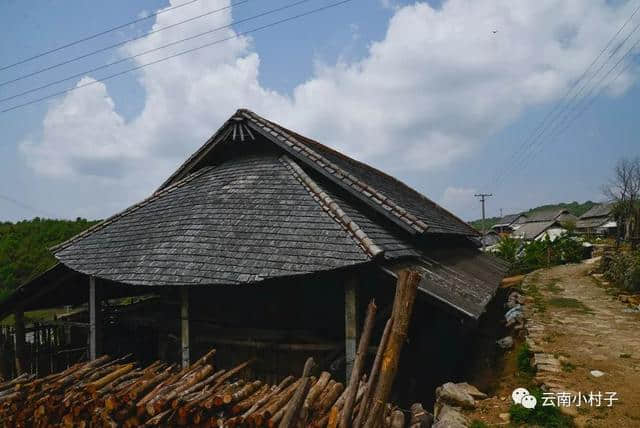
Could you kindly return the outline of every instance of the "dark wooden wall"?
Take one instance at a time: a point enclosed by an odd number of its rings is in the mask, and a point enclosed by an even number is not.
[[[194,287],[190,289],[190,337],[192,362],[211,348],[217,348],[216,363],[220,368],[229,368],[251,358],[257,359],[248,375],[273,383],[290,374],[299,374],[307,357],[312,356],[323,370],[329,370],[338,379],[344,379],[344,286],[351,276],[345,272],[328,276],[240,286]],[[477,326],[451,311],[445,310],[421,294],[416,302],[408,339],[402,354],[400,369],[395,388],[394,402],[409,404],[416,401],[432,403],[435,387],[447,381],[463,381],[473,363]],[[105,318],[105,352],[114,355],[133,353],[140,362],[147,364],[156,359],[180,362],[180,298],[178,289],[167,289],[159,297],[112,311]],[[362,325],[367,305],[371,298],[376,298],[378,314],[366,370],[372,362],[375,349],[390,311],[395,289],[394,280],[382,271],[372,269],[358,272],[358,329]]]

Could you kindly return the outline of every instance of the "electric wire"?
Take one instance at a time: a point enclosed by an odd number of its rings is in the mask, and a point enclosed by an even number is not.
[[[159,63],[208,47],[215,45],[250,34],[270,28],[274,27],[281,24],[332,8],[348,3],[355,0],[343,0],[302,13],[278,20],[228,37],[211,42],[170,55],[123,71],[70,88],[20,104],[0,110],[0,114],[2,114],[64,94],[111,79]]]
[[[40,209],[18,200],[13,198],[6,195],[0,194],[0,200],[3,200],[13,204],[19,207],[36,213],[43,214],[52,218],[56,217],[55,215],[45,210]]]
[[[196,20],[228,9],[234,6],[238,6],[246,3],[250,0],[242,0],[222,8],[215,9],[167,26],[156,29],[135,37],[110,45],[101,48],[81,55],[37,70],[2,82],[0,82],[0,87],[26,79],[42,73],[92,56],[127,44],[134,41],[142,39],[150,35],[191,22]]]
[[[514,160],[527,150],[530,144],[534,142],[536,138],[544,133],[544,129],[548,126],[549,120],[561,110],[567,107],[575,97],[570,97],[571,93],[577,88],[589,73],[593,67],[631,21],[640,9],[640,4],[638,4],[629,17],[610,39],[581,75],[571,86],[563,96],[556,104],[554,108],[550,110],[539,124],[523,141],[519,148],[514,151],[511,155],[504,163],[507,167],[499,170],[493,176],[489,183],[485,187],[491,186],[492,187],[497,186],[502,179],[507,176],[510,169],[508,165],[512,165]],[[610,59],[613,54],[618,50],[616,48],[607,59]],[[589,83],[594,76],[594,75],[589,79]]]
[[[191,0],[186,2],[169,8],[163,9],[140,18],[128,22],[88,36],[42,52],[40,53],[5,66],[0,67],[0,71],[2,71],[25,63],[49,54],[78,44],[98,37],[109,33],[143,21],[154,17],[158,15],[178,9],[201,0]]]
[[[0,98],[0,102],[4,102],[56,85],[72,79],[86,75],[130,60],[173,46],[217,32],[221,30],[231,28],[235,25],[247,22],[275,13],[294,7],[313,0],[298,0],[298,1],[245,18],[187,37],[129,56],[89,69],[83,71],[21,92],[4,98]]]

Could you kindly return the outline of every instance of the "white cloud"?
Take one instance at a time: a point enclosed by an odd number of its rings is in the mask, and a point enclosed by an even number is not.
[[[395,9],[384,38],[372,44],[364,60],[317,66],[313,76],[296,87],[291,96],[266,89],[259,82],[260,59],[248,38],[240,38],[141,70],[139,79],[146,92],[145,106],[139,116],[127,123],[116,111],[103,83],[73,92],[50,107],[44,120],[42,138],[21,143],[29,164],[41,174],[97,180],[113,180],[115,186],[140,189],[122,197],[127,203],[161,181],[196,148],[238,107],[246,107],[357,157],[394,172],[409,168],[422,170],[440,168],[475,152],[489,136],[517,118],[526,108],[557,99],[581,73],[630,11],[626,4],[610,4],[605,1],[557,0],[515,2],[507,0],[448,0],[438,11],[421,2]],[[154,34],[125,48],[121,54],[128,55],[231,22],[230,10],[195,21],[190,25]],[[157,16],[154,29],[230,3],[226,0],[198,2],[170,13]],[[143,64],[186,48],[235,34],[230,28],[201,39],[136,59]],[[445,205],[466,196],[470,189],[450,188],[444,194]],[[618,93],[628,88],[635,75],[623,74],[615,89]],[[143,158],[146,174],[140,172],[139,163]]]

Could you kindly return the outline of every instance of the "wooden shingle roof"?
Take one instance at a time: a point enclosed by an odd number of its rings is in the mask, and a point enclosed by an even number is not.
[[[592,218],[602,217],[606,217],[610,216],[613,209],[613,204],[609,203],[603,203],[595,205],[582,215],[580,216],[580,220]]]
[[[532,214],[528,215],[527,223],[534,222],[547,222],[551,221],[558,220],[560,216],[565,215],[570,215],[569,211],[565,209],[548,209],[544,210],[538,211]]]
[[[595,216],[597,217],[580,218],[576,223],[576,227],[579,229],[584,229],[595,228],[599,227],[603,225],[609,221],[609,216]]]
[[[434,251],[421,257],[418,267],[424,272],[424,276],[418,287],[422,291],[452,307],[470,317],[478,319],[492,298],[500,281],[504,276],[508,268],[507,263],[493,256],[471,249],[458,248],[454,249]]]
[[[225,124],[242,123],[244,128],[261,135],[286,152],[303,166],[309,167],[326,177],[336,185],[354,194],[372,209],[384,215],[411,233],[445,233],[479,237],[479,232],[465,222],[426,197],[398,180],[368,165],[346,156],[318,142],[298,134],[245,109],[240,109]],[[187,160],[160,188],[160,189],[183,177],[196,166],[232,132],[229,126],[223,126],[211,139]]]
[[[75,271],[123,284],[150,286],[181,285],[225,285],[260,282],[269,279],[325,272],[368,264],[412,260],[432,272],[420,289],[477,318],[495,291],[504,268],[476,250],[467,238],[477,236],[475,229],[414,190],[384,173],[266,120],[247,110],[239,110],[206,144],[195,153],[150,197],[52,249],[57,260]],[[457,242],[455,255],[438,256],[426,248],[437,248],[440,242]]]
[[[275,155],[257,155],[230,160],[216,167],[205,167],[153,196],[148,200],[131,208],[82,237],[64,244],[55,251],[55,256],[63,263],[78,271],[120,282],[144,285],[224,284],[255,282],[265,278],[329,270],[366,262],[375,255],[356,236],[357,231],[351,232],[323,208],[324,201],[317,201],[291,170],[287,162]]]
[[[528,240],[533,240],[543,233],[547,230],[553,227],[562,227],[560,223],[555,220],[550,221],[543,221],[531,222],[525,223],[513,232],[513,236],[523,239]]]

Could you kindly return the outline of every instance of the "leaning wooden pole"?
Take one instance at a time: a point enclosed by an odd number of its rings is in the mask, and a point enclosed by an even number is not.
[[[403,269],[398,276],[392,314],[393,324],[387,346],[385,350],[378,380],[372,402],[370,411],[365,424],[365,428],[373,428],[381,421],[385,403],[388,401],[398,368],[401,351],[407,335],[418,285],[423,276],[418,271],[411,269]]]
[[[387,320],[378,348],[367,383],[360,405],[358,413],[353,426],[355,428],[359,428],[366,421],[366,417],[370,404],[370,400],[375,388],[377,379],[378,379],[377,375],[380,369],[381,364],[384,351],[387,345],[393,321],[392,317]]]
[[[278,428],[292,428],[297,425],[298,417],[301,408],[305,398],[309,392],[311,371],[315,365],[313,358],[308,358],[305,364],[300,382],[289,404],[281,422]]]
[[[340,426],[343,428],[347,428],[351,426],[352,415],[354,406],[359,383],[364,365],[369,344],[375,322],[375,316],[377,308],[373,299],[368,306],[367,313],[362,333],[352,371],[349,379],[344,407],[341,415]]]

